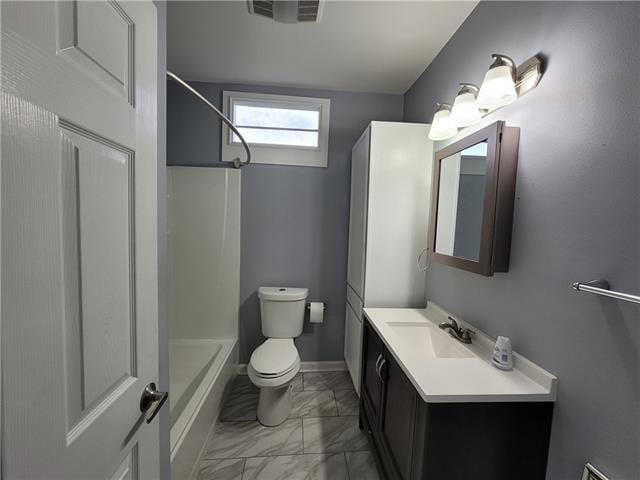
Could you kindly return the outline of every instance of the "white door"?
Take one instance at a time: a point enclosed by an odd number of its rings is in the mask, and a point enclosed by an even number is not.
[[[158,381],[157,298],[156,132],[157,78],[156,9],[151,2],[2,2],[2,137],[1,194],[3,427],[2,464],[4,479],[158,479],[159,471],[158,420],[147,424],[139,405],[145,384]]]
[[[347,280],[349,284],[360,298],[364,299],[365,265],[366,253],[367,215],[369,168],[369,156],[370,134],[370,126],[362,135],[352,150],[351,191],[349,238],[348,251],[348,265]]]

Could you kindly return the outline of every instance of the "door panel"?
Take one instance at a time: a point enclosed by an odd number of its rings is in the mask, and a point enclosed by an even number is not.
[[[383,357],[384,349],[381,341],[368,322],[363,321],[364,369],[362,376],[362,387],[361,395],[364,396],[373,412],[374,417],[371,421],[374,423],[373,427],[377,429],[379,427],[381,400],[382,402],[382,381],[377,372],[378,361]]]
[[[61,165],[63,184],[61,191],[63,205],[63,256],[67,261],[63,271],[68,291],[80,293],[67,298],[64,305],[65,328],[69,333],[67,347],[73,355],[66,362],[73,370],[78,362],[80,376],[67,370],[66,379],[70,383],[69,400],[74,404],[81,404],[83,410],[97,402],[122,383],[127,381],[136,373],[135,347],[132,343],[135,336],[135,326],[132,298],[133,251],[132,222],[133,203],[132,198],[133,152],[112,144],[104,139],[65,122],[59,122],[62,132],[62,148]],[[78,383],[82,388],[73,388]]]
[[[4,478],[56,479],[159,478],[158,421],[147,425],[138,405],[145,384],[158,380],[157,293],[157,219],[156,94],[157,84],[156,9],[149,1],[120,4],[113,2],[2,2],[2,14],[2,324],[3,406],[5,438],[2,455]]]
[[[351,195],[348,259],[348,283],[358,296],[364,300],[365,267],[366,249],[368,185],[369,155],[369,141],[370,129],[368,128],[355,145],[352,152]]]
[[[122,7],[114,2],[84,2],[60,1],[56,7],[57,53],[67,58],[85,72],[93,75],[95,79],[125,98],[130,104],[134,105],[133,63],[134,49],[134,24]],[[109,37],[109,42],[104,41],[105,32]],[[100,25],[99,30],[95,25]]]
[[[383,418],[381,424],[381,436],[387,449],[390,453],[401,478],[406,480],[410,479],[413,443],[413,434],[415,418],[415,412],[417,399],[415,390],[391,354],[387,353],[386,360],[382,373],[386,383],[384,395]]]

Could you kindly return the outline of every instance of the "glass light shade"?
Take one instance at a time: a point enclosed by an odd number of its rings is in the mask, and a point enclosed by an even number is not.
[[[492,67],[486,74],[476,100],[477,104],[480,108],[493,109],[510,104],[517,99],[517,94],[510,67],[505,65]]]
[[[451,117],[459,128],[470,126],[475,124],[481,120],[481,115],[474,96],[472,92],[467,92],[458,94],[455,99],[451,113]]]
[[[456,124],[451,117],[451,112],[447,109],[439,109],[435,114],[433,118],[431,128],[429,133],[429,137],[431,140],[438,141],[447,139],[457,134],[458,130]]]

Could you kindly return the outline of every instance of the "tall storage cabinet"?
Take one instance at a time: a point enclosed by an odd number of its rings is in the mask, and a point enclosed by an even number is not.
[[[345,318],[345,360],[355,386],[359,393],[362,332],[362,307],[401,307],[416,308],[425,306],[425,275],[418,265],[421,255],[427,247],[428,219],[430,207],[433,145],[428,136],[430,125],[392,122],[371,122],[352,149],[351,197],[347,285],[347,302]]]

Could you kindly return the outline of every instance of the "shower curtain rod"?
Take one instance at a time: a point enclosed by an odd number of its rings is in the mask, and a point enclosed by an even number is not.
[[[166,71],[167,76],[175,81],[180,85],[202,101],[220,117],[224,122],[239,138],[246,152],[246,159],[243,163],[237,156],[232,162],[234,168],[238,169],[246,165],[250,164],[251,158],[250,150],[247,143],[242,135],[229,119],[217,108],[195,89],[172,72]]]

